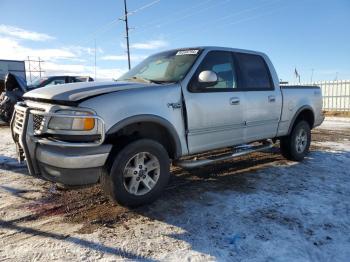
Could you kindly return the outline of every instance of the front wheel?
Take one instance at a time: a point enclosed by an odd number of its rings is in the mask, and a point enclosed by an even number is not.
[[[295,161],[299,161],[303,160],[306,155],[309,151],[310,144],[311,140],[311,132],[309,124],[306,121],[302,120],[295,125],[290,135],[281,139],[280,142],[280,147],[282,155],[288,159]]]
[[[102,175],[101,180],[101,184],[108,196],[121,205],[130,206],[137,206],[153,202],[157,198],[159,197],[168,182],[170,174],[170,162],[167,151],[165,149],[161,144],[155,141],[147,139],[141,139],[131,143],[118,152],[113,162],[110,172]]]

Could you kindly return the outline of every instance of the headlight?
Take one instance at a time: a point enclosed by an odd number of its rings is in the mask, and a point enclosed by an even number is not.
[[[59,117],[52,117],[49,122],[48,127],[49,129],[58,130],[63,130],[84,131],[89,131],[95,128],[95,119],[90,117],[67,117],[61,116]],[[62,115],[82,116],[86,116],[93,115],[93,113],[84,111],[66,110],[60,110],[55,112],[56,113]]]

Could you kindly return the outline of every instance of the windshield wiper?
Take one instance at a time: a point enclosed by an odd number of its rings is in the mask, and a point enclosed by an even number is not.
[[[137,76],[133,76],[133,77],[125,79],[122,80],[131,81],[129,80],[143,81],[147,83],[163,84],[174,83],[177,81],[160,80],[157,80],[149,79]]]
[[[149,79],[150,82],[158,84],[165,84],[172,83],[176,83],[176,81],[162,80],[155,80]]]
[[[147,83],[151,83],[152,81],[148,79],[136,76],[133,76],[133,77],[125,79],[123,79],[127,81],[130,80],[136,80],[141,81],[139,80],[146,82]]]

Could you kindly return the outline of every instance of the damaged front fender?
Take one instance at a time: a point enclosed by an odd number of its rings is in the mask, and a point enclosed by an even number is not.
[[[4,83],[4,88],[0,95],[0,119],[5,122],[9,123],[12,117],[14,111],[14,107],[16,103],[23,100],[22,98],[25,92],[28,92],[26,83],[24,79],[9,72],[6,76]]]

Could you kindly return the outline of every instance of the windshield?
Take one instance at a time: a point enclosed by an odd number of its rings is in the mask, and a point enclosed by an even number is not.
[[[185,50],[176,50],[168,51],[156,54],[151,56],[147,58],[135,67],[125,74],[118,79],[118,81],[135,81],[150,82],[161,83],[176,82],[183,79],[189,70],[200,53],[201,49],[189,49]]]
[[[39,87],[42,83],[48,79],[48,77],[44,77],[44,78],[37,79],[32,82],[30,86],[33,87]]]

